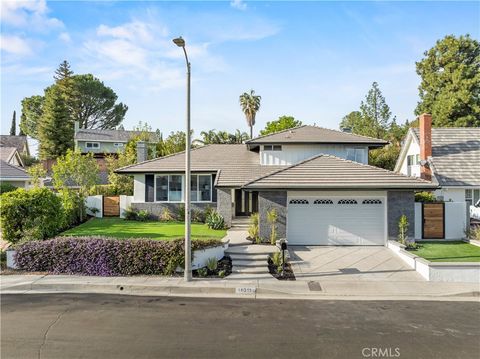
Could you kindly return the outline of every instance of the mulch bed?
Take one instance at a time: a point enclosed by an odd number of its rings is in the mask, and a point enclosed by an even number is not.
[[[218,265],[217,270],[213,272],[207,269],[207,270],[208,275],[204,276],[199,275],[198,270],[193,270],[192,273],[193,277],[200,278],[223,278],[231,274],[232,272],[232,261],[230,257],[229,256],[225,256],[220,260],[218,261]],[[223,270],[226,274],[222,277],[219,276],[219,272]]]
[[[277,266],[274,265],[270,257],[268,259],[268,266],[270,274],[275,278],[279,280],[296,280],[293,270],[290,264],[291,263],[286,263],[285,266],[285,270],[283,274],[282,274],[281,270],[279,273]]]
[[[258,245],[266,245],[270,246],[273,245],[269,242],[268,241],[257,243],[255,239],[250,237],[248,237],[245,239],[249,241],[253,243],[251,244]]]

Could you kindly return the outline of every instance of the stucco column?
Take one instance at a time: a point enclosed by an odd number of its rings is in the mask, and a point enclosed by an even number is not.
[[[278,217],[276,227],[277,225],[277,239],[286,238],[287,201],[287,191],[260,191],[258,199],[259,219],[259,234],[263,241],[270,241],[270,236],[271,226],[268,222],[267,217],[267,212],[274,208],[276,209]]]
[[[397,240],[399,231],[398,227],[398,223],[402,215],[406,215],[409,225],[407,233],[409,239],[415,239],[415,212],[414,208],[415,202],[414,190],[389,190],[387,193],[387,204],[388,208],[387,213],[388,237],[389,240]]]
[[[223,216],[226,226],[230,227],[232,223],[232,197],[230,188],[217,188],[217,212]]]

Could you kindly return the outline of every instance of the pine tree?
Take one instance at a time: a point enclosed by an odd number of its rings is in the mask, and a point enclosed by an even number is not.
[[[70,64],[65,60],[58,66],[60,67],[56,70],[55,71],[55,75],[53,76],[56,82],[66,79],[70,78],[73,76],[74,72],[70,69]]]
[[[39,122],[38,136],[40,144],[39,149],[39,154],[41,159],[52,159],[65,154],[69,148],[73,148],[73,123],[69,117],[66,102],[61,90],[57,86],[53,86],[46,92],[44,109],[40,123]]]
[[[369,91],[364,102],[362,101],[360,106],[360,110],[367,132],[365,135],[377,138],[385,138],[391,119],[391,112],[389,107],[386,103],[385,99],[377,83],[373,81],[372,87]]]
[[[16,134],[16,112],[14,109],[13,114],[12,121],[10,130],[10,134],[11,136],[15,136]]]

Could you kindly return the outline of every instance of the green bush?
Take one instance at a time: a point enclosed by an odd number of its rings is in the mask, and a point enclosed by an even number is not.
[[[179,221],[184,221],[185,219],[185,206],[183,203],[179,205],[177,211],[177,217]]]
[[[114,196],[122,194],[124,193],[118,193],[118,191],[114,186],[110,185],[93,185],[89,191],[89,195],[93,195]]]
[[[139,221],[147,221],[150,217],[150,215],[148,211],[146,210],[141,210],[137,212],[136,219]]]
[[[436,199],[435,195],[431,192],[422,191],[424,192],[419,192],[415,193],[415,202],[424,202],[426,203],[431,202],[435,202],[436,200]]]
[[[272,263],[277,267],[277,271],[280,272],[283,268],[282,269],[283,263],[283,256],[281,252],[276,252],[271,255],[271,257]]]
[[[130,205],[124,212],[124,216],[125,220],[136,220],[137,218],[137,211],[133,208]]]
[[[249,236],[258,243],[260,238],[259,237],[259,214],[257,213],[252,213],[250,217],[250,225],[248,229]]]
[[[191,216],[192,222],[203,223],[205,223],[205,212],[203,212],[199,210],[193,209],[191,212]]]
[[[18,188],[13,185],[9,183],[1,182],[0,183],[0,194],[6,193],[9,192],[14,191]]]
[[[160,216],[160,221],[162,221],[166,222],[175,220],[175,218],[174,216],[168,207],[164,207]]]
[[[60,232],[65,224],[65,212],[62,206],[61,198],[46,188],[34,188],[29,190],[23,189],[18,189],[14,191],[2,194],[0,198],[0,221],[2,229],[3,238],[7,241],[14,243],[31,240],[42,240],[53,236]]]
[[[69,189],[59,191],[59,195],[61,200],[65,215],[64,216],[64,222],[62,226],[64,228],[69,228],[77,225],[82,222],[82,213],[86,213],[86,207],[84,202],[77,192]]]
[[[217,257],[212,257],[207,259],[206,264],[207,269],[211,272],[215,272],[217,270],[218,266],[218,262],[216,258]]]
[[[207,226],[211,229],[219,230],[225,228],[225,224],[223,216],[221,216],[218,212],[214,211],[213,210],[207,218],[206,217],[206,222]]]

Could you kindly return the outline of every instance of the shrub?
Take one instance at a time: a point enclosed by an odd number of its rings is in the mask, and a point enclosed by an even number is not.
[[[137,212],[132,206],[128,206],[124,211],[124,216],[125,220],[136,220],[137,218]]]
[[[208,271],[207,268],[199,268],[197,271],[197,272],[200,278],[201,277],[206,277],[208,275]]]
[[[147,274],[162,275],[169,275],[174,273],[177,267],[184,265],[184,245],[183,240],[165,241],[159,241],[143,239],[139,240],[122,240],[97,237],[59,237],[45,241],[36,241],[28,242],[18,246],[17,250],[16,259],[19,269],[30,271],[42,271],[57,274],[73,274],[109,276]],[[191,249],[199,249],[214,245],[218,245],[221,241],[212,240],[208,241],[194,241]]]
[[[136,220],[141,221],[147,221],[150,217],[150,215],[148,211],[146,210],[140,210],[136,215]]]
[[[203,214],[204,218],[203,217],[203,222],[206,222],[206,219],[212,215],[212,214],[215,210],[212,206],[208,205],[207,205],[204,210]]]
[[[267,211],[267,220],[271,226],[270,241],[271,244],[274,245],[277,239],[276,224],[278,218],[278,214],[275,208],[270,209],[272,210]]]
[[[175,218],[173,214],[172,213],[169,208],[165,207],[164,207],[160,216],[160,220],[166,222],[175,220]]]
[[[225,270],[221,270],[218,272],[218,276],[221,278],[224,278],[226,276],[226,272]]]
[[[18,188],[17,187],[9,183],[4,182],[0,182],[0,194],[1,194],[9,192],[14,191]]]
[[[62,189],[59,193],[62,204],[65,214],[64,219],[63,228],[69,228],[74,226],[82,222],[82,213],[86,213],[86,208],[85,204],[83,200],[78,193],[72,190],[68,189]]]
[[[249,237],[256,241],[259,239],[259,214],[257,213],[252,213],[250,217],[250,224],[248,229]]]
[[[473,240],[479,240],[480,242],[480,225],[476,225],[468,228],[467,229],[465,232],[466,236],[466,238]]]
[[[280,272],[282,269],[283,261],[283,257],[281,252],[274,252],[271,256],[272,263],[277,267],[277,271]]]
[[[221,216],[218,212],[214,211],[212,211],[208,217],[207,217],[205,222],[210,229],[220,230],[225,228],[225,224],[223,216]]]
[[[216,258],[217,257],[210,257],[212,258],[208,258],[206,262],[206,266],[210,272],[215,272],[217,270],[218,266],[218,262]]]
[[[435,195],[431,192],[422,191],[424,192],[419,192],[415,193],[415,202],[426,202],[424,203],[431,202],[435,202],[436,200],[436,199]]]
[[[179,221],[184,221],[185,219],[185,206],[183,203],[179,205],[177,211],[177,216]]]
[[[124,194],[118,192],[117,188],[111,185],[95,185],[91,187],[89,191],[89,195],[94,195],[113,196]]]
[[[203,212],[199,210],[193,209],[191,213],[191,218],[193,222],[204,223],[205,221],[205,216],[204,212]]]
[[[3,238],[12,243],[29,240],[42,240],[53,236],[60,232],[65,222],[65,213],[60,198],[47,188],[34,188],[29,190],[23,189],[18,189],[14,191],[2,194],[0,198],[0,221],[2,229]]]

